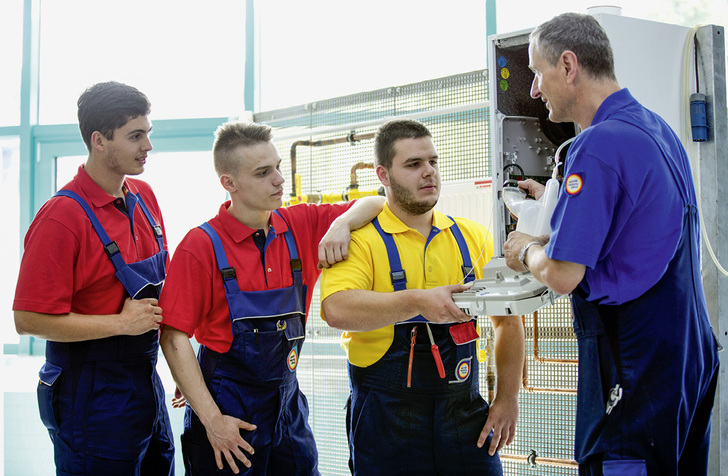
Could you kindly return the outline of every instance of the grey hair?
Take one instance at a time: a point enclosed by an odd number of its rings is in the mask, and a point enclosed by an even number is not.
[[[530,35],[530,41],[532,46],[549,65],[555,65],[564,51],[569,50],[575,54],[581,67],[591,76],[596,79],[608,79],[616,81],[616,77],[614,69],[614,57],[610,42],[604,29],[593,16],[574,13],[564,13],[538,26]]]

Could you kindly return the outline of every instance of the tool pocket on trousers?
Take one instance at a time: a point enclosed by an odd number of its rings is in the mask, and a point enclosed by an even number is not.
[[[603,476],[647,476],[647,473],[645,460],[612,460],[603,462]]]
[[[45,362],[39,372],[39,382],[37,390],[37,395],[40,414],[42,422],[47,429],[54,431],[58,431],[59,429],[55,411],[57,395],[56,392],[58,387],[55,383],[62,372],[62,368],[49,362]]]

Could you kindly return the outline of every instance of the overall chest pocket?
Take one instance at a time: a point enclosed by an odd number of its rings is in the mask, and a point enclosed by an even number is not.
[[[295,372],[305,335],[302,317],[296,316],[275,321],[247,319],[248,322],[235,321],[234,325],[240,326],[236,333],[239,337],[236,348],[241,365],[240,371],[243,379],[251,379],[257,382],[270,382],[281,381]]]

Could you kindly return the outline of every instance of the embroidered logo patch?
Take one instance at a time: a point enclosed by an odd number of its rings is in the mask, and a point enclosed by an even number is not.
[[[570,174],[567,178],[565,182],[565,188],[566,192],[570,195],[576,195],[582,190],[584,182],[582,176],[579,174]]]
[[[471,370],[471,364],[472,356],[467,358],[463,359],[457,364],[456,371],[456,376],[457,382],[461,382],[465,380],[469,377]]]
[[[287,363],[288,367],[291,372],[295,371],[298,362],[297,351],[295,347],[289,352],[287,359]]]

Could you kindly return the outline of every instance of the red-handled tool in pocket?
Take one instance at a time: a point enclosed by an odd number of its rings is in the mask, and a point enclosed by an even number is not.
[[[430,328],[429,323],[426,323],[426,326],[431,344],[431,349],[438,371],[440,378],[445,378],[446,374],[445,373],[444,366],[440,355],[438,346],[435,343],[432,332]]]

